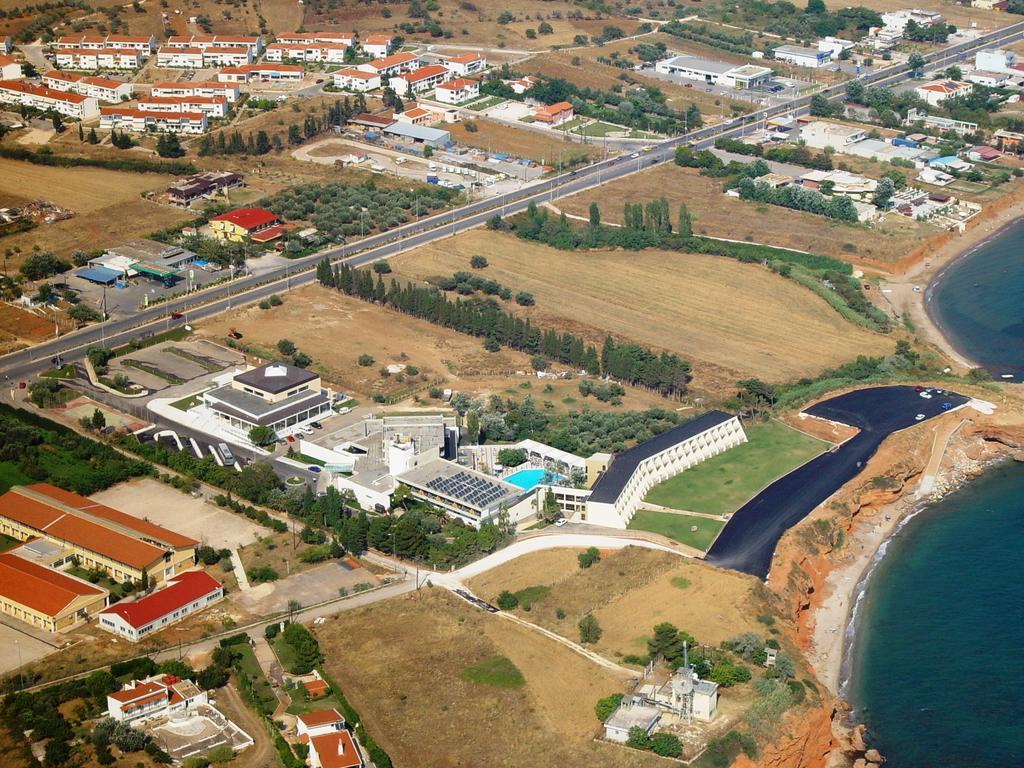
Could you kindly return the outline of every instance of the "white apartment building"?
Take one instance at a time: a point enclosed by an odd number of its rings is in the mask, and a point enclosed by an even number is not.
[[[822,149],[829,147],[839,150],[848,145],[864,139],[866,134],[863,128],[844,125],[819,120],[803,125],[800,129],[800,138],[809,148]]]
[[[429,90],[448,80],[451,74],[443,65],[429,65],[412,71],[390,77],[388,84],[397,94],[402,95]]]
[[[200,112],[166,112],[126,107],[101,107],[100,112],[100,127],[109,130],[124,130],[140,133],[151,131],[185,134],[203,134],[208,128],[207,114]]]
[[[826,66],[831,62],[832,56],[831,51],[792,45],[784,45],[773,49],[773,57],[777,60],[784,61],[793,65],[808,68],[820,68]]]
[[[271,62],[280,62],[290,60],[314,63],[318,62],[331,63],[343,63],[345,54],[349,47],[342,43],[322,43],[318,42],[300,43],[286,43],[276,42],[267,46],[265,60]]]
[[[104,37],[77,35],[79,36],[63,36],[50,46],[56,50],[69,50],[73,49],[96,50],[110,49],[115,50],[134,50],[139,52],[145,57],[156,51],[157,44],[156,39],[153,35],[146,36],[111,35]]]
[[[387,56],[390,52],[393,41],[392,37],[388,35],[378,34],[370,35],[361,43],[361,47],[367,55],[376,58],[382,58]]]
[[[0,52],[0,80],[18,80],[23,77],[23,73],[21,64],[5,53]]]
[[[196,47],[176,47],[165,45],[160,48],[157,53],[157,66],[164,68],[178,68],[199,69],[203,68],[203,49]]]
[[[227,99],[222,96],[151,96],[139,99],[139,109],[158,112],[197,113],[201,112],[212,118],[222,118],[226,116],[228,111]]]
[[[748,89],[766,85],[771,79],[772,69],[756,65],[735,65],[687,55],[679,55],[655,63],[656,72],[711,85],[719,85],[739,89]]]
[[[263,51],[263,43],[261,38],[257,36],[205,35],[184,35],[182,36],[171,36],[163,47],[168,48],[198,48],[202,50],[210,48],[239,47],[245,47],[249,49],[253,58],[258,57]]]
[[[107,695],[107,715],[118,722],[143,721],[152,718],[191,708],[199,704],[208,704],[208,694],[201,690],[190,680],[179,680],[166,675],[160,675],[142,680],[131,680],[120,690]]]
[[[215,81],[206,81],[200,82],[182,81],[180,82],[157,82],[152,85],[151,95],[164,97],[183,96],[223,96],[229,104],[236,102],[240,95],[240,89],[237,84],[229,83],[219,83]]]
[[[459,77],[436,86],[435,99],[440,102],[450,104],[459,104],[478,97],[480,92],[478,82]]]
[[[333,72],[333,81],[336,88],[360,92],[368,92],[381,87],[381,76],[376,73],[368,72],[353,68],[347,68]]]
[[[0,85],[0,102],[28,106],[44,111],[51,110],[70,118],[86,120],[96,117],[99,112],[97,98],[52,89],[18,81],[2,81]]]
[[[483,71],[486,67],[486,60],[484,56],[478,53],[467,53],[448,58],[443,63],[446,68],[455,76],[460,77],[464,77],[471,74]]]
[[[932,26],[943,21],[943,17],[938,12],[919,9],[904,9],[880,14],[884,27],[902,36],[909,22],[913,20],[919,26],[925,27]]]
[[[43,82],[46,87],[56,90],[76,93],[102,101],[112,103],[116,103],[133,98],[133,84],[101,77],[84,76],[78,74],[58,71],[54,70],[43,74]]]
[[[654,486],[709,458],[748,441],[738,418],[721,411],[711,411],[703,415],[678,426],[615,456],[594,485],[587,503],[584,518],[588,523],[622,529],[626,527],[641,504],[646,493]]]
[[[354,32],[324,32],[297,33],[289,33],[277,35],[276,42],[283,43],[296,43],[300,44],[321,43],[333,43],[342,44],[349,47],[357,44],[358,38]]]
[[[144,57],[140,51],[131,49],[101,49],[68,48],[55,51],[55,62],[58,67],[65,69],[91,70],[106,69],[136,69],[142,66]]]
[[[401,73],[410,72],[419,67],[419,62],[416,56],[410,53],[399,53],[370,61],[359,65],[355,68],[363,71],[376,74],[382,77],[391,77]]]
[[[302,80],[305,72],[301,65],[296,65],[265,63],[256,63],[232,67],[225,67],[218,72],[218,82],[227,83],[270,82],[282,81],[293,82]]]
[[[204,67],[242,66],[253,62],[253,54],[250,48],[243,46],[210,46],[202,50],[202,61]]]

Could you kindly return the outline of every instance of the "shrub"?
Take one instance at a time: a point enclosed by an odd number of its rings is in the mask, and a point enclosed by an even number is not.
[[[616,693],[598,700],[595,706],[595,713],[598,719],[602,722],[606,721],[614,712],[618,707],[624,697],[623,693]]]
[[[473,269],[482,269],[487,267],[489,263],[485,256],[477,255],[473,255],[470,260],[470,264]]]
[[[361,354],[357,360],[358,365],[364,367],[369,367],[373,365],[375,361],[373,357],[367,354]]]
[[[522,306],[532,306],[536,303],[534,297],[530,292],[520,291],[515,296],[516,303]]]
[[[502,610],[509,610],[513,609],[519,605],[518,599],[514,594],[507,590],[503,590],[499,595],[496,601],[498,607]]]
[[[392,269],[390,265],[387,261],[378,261],[373,263],[373,271],[378,274],[387,274],[392,272]]]
[[[664,757],[671,757],[678,758],[682,753],[682,745],[678,737],[673,734],[666,732],[660,732],[653,735],[650,740],[650,748],[654,753]]]
[[[592,614],[588,613],[578,622],[578,626],[580,642],[586,644],[594,644],[600,639],[602,632],[597,619]]]
[[[600,561],[600,551],[595,547],[590,547],[585,552],[578,554],[578,561],[580,569],[586,569],[590,567],[594,564]]]
[[[727,661],[722,661],[714,665],[711,670],[709,676],[710,680],[717,683],[724,688],[730,687],[738,684],[748,682],[752,676],[749,669],[741,665],[737,665]]]

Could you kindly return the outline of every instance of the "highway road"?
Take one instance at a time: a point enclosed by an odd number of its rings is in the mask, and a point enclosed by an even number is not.
[[[269,275],[248,276],[142,310],[132,316],[89,326],[73,333],[0,357],[0,372],[9,380],[22,380],[50,366],[50,359],[59,354],[67,361],[80,358],[87,347],[101,343],[110,346],[122,344],[133,338],[151,335],[170,327],[210,317],[241,303],[251,303],[264,297],[315,281],[315,267],[324,257],[358,267],[478,226],[496,214],[507,215],[524,210],[531,202],[537,204],[585,191],[659,163],[670,162],[678,145],[690,144],[697,148],[709,148],[718,137],[738,137],[746,130],[771,117],[782,115],[802,116],[809,112],[810,94],[781,105],[765,108],[718,125],[701,128],[656,144],[650,152],[641,152],[637,158],[621,157],[604,160],[572,172],[545,179],[499,197],[474,202],[352,243],[327,249],[299,259]],[[966,42],[962,42],[925,56],[929,69],[944,67],[962,61],[979,49],[1008,44],[1024,39],[1024,20]],[[911,72],[887,70],[862,75],[861,81],[870,86],[893,86],[911,78]],[[843,97],[845,85],[835,85],[817,92],[832,100]],[[171,313],[185,313],[184,319],[170,320]]]

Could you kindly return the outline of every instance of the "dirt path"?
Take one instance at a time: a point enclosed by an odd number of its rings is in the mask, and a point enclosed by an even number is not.
[[[249,708],[241,698],[233,683],[218,690],[216,696],[217,708],[255,740],[253,746],[241,753],[240,763],[248,768],[274,768],[277,764],[276,755],[269,736],[263,723]]]

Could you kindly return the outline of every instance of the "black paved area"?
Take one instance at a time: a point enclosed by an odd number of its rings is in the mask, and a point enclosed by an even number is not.
[[[828,400],[806,409],[809,414],[859,428],[860,432],[837,449],[821,455],[771,484],[734,514],[708,552],[706,559],[711,564],[766,578],[776,545],[785,531],[797,523],[858,473],[888,435],[915,424],[918,413],[930,418],[967,402],[969,398],[953,393],[933,393],[930,399],[923,398],[912,386],[886,386],[858,390]]]

